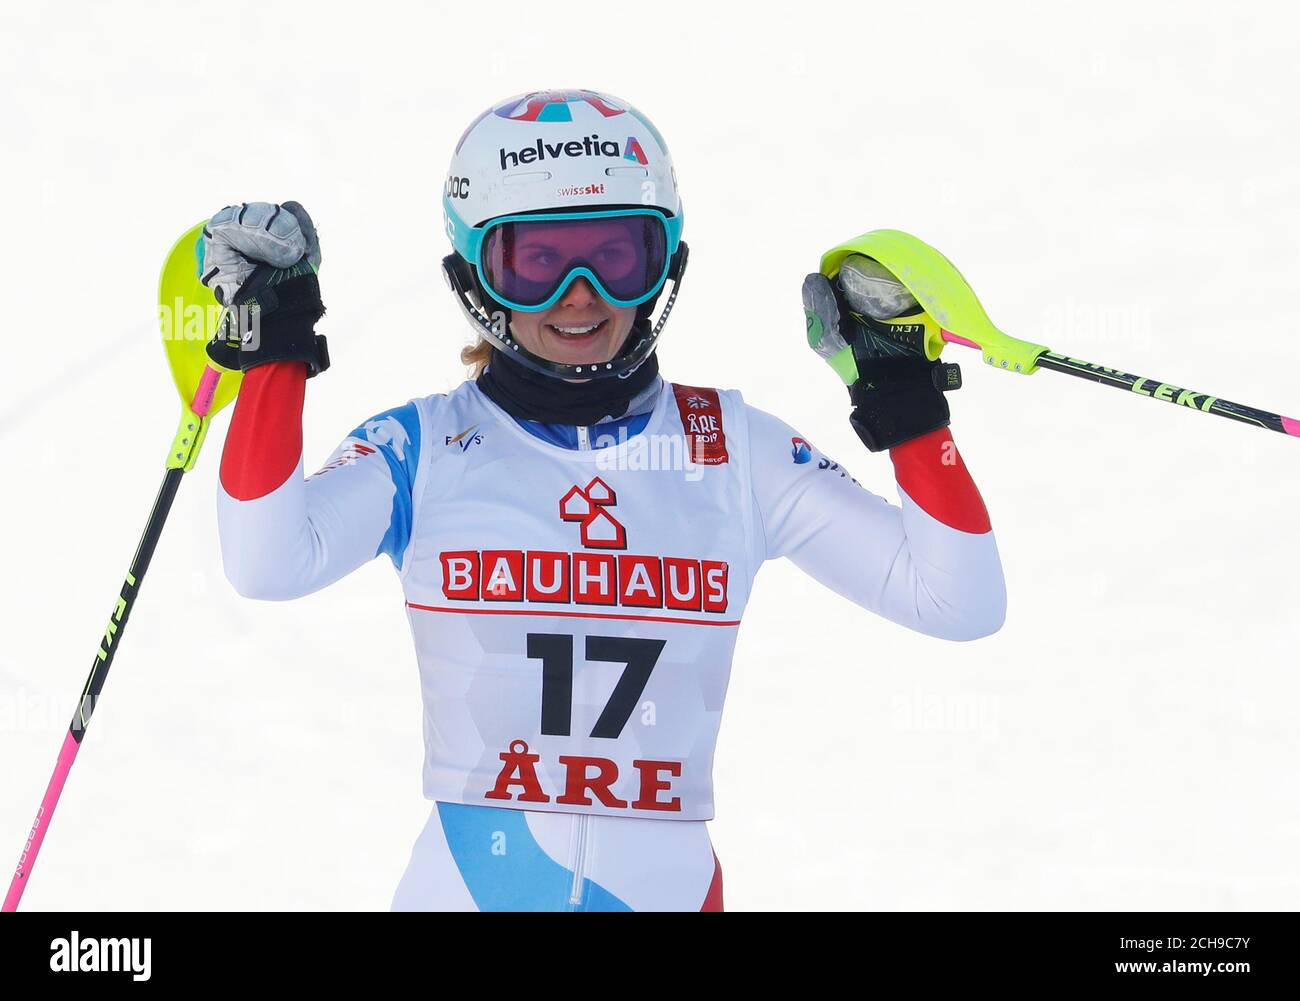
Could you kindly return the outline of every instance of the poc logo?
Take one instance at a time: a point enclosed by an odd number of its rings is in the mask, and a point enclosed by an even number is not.
[[[470,179],[461,177],[451,176],[449,175],[446,181],[444,191],[446,197],[457,199],[464,199],[469,197]]]

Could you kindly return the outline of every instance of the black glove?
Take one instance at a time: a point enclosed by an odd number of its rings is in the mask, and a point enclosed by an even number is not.
[[[927,359],[919,335],[923,317],[882,321],[851,311],[838,287],[821,274],[811,274],[804,280],[803,295],[810,345],[827,360],[848,385],[853,409],[849,423],[870,451],[883,451],[949,424],[950,412],[944,393],[961,388],[960,366]]]
[[[250,202],[227,206],[207,221],[197,250],[201,283],[211,288],[218,302],[227,308],[216,336],[207,346],[208,358],[225,369],[245,370],[270,362],[293,360],[305,362],[310,378],[329,367],[326,339],[313,333],[314,324],[324,313],[316,271],[321,261],[319,237],[310,215],[300,203],[289,201],[284,203]]]
[[[260,263],[239,288],[231,305],[223,315],[222,325],[207,347],[208,358],[223,368],[244,371],[268,363],[292,360],[305,362],[309,378],[328,369],[329,361],[326,337],[314,334],[314,325],[324,313],[317,274],[306,257],[286,270]]]

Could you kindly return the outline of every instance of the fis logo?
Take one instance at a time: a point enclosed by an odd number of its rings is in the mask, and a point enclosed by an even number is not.
[[[800,437],[796,436],[791,438],[792,446],[792,459],[795,464],[807,464],[811,459],[811,450],[808,442]]]
[[[476,433],[477,424],[453,436],[445,436],[445,446],[458,446],[463,455],[472,445],[481,444],[484,436],[480,433]]]

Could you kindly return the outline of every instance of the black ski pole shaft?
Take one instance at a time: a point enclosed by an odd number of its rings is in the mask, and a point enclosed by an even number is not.
[[[1300,437],[1300,420],[1229,401],[1213,395],[1066,356],[1053,351],[1047,351],[1037,357],[1035,364],[1041,368],[1074,376],[1150,398],[1289,435]]]

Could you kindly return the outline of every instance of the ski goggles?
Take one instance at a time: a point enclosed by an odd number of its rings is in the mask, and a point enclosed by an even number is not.
[[[510,309],[533,313],[547,309],[559,301],[576,279],[585,277],[605,300],[616,307],[635,307],[659,293],[668,278],[672,258],[680,242],[681,219],[650,208],[613,210],[504,216],[469,234],[468,260],[475,264],[481,282],[492,297]]]

